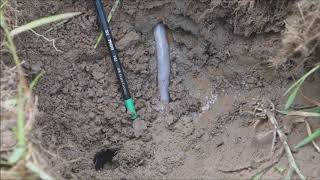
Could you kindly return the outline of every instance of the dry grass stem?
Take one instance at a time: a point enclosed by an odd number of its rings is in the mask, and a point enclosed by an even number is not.
[[[279,51],[275,58],[270,60],[272,65],[278,67],[282,65],[291,57],[297,54],[300,56],[299,61],[311,59],[310,56],[315,56],[315,52],[317,48],[320,48],[320,2],[319,0],[302,0],[297,3],[296,11],[292,15],[287,18],[286,23],[286,29],[283,35],[282,43],[282,47]],[[298,61],[297,64],[301,64]]]
[[[268,110],[265,110],[266,116],[267,114],[268,119],[274,127],[276,130],[280,140],[282,142],[289,161],[290,167],[294,168],[295,172],[299,175],[300,179],[306,179],[305,177],[300,170],[297,165],[293,156],[290,148],[288,144],[286,135],[285,135],[279,127],[279,126],[274,114],[274,105],[270,100],[270,103],[272,107],[272,111]]]

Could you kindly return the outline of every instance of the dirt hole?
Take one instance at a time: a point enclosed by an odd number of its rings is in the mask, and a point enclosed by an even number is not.
[[[113,159],[115,155],[116,157],[117,151],[113,149],[104,149],[102,150],[101,150],[94,155],[93,163],[94,163],[95,170],[101,170],[104,166],[104,165],[108,163],[108,164],[112,165],[113,163]]]

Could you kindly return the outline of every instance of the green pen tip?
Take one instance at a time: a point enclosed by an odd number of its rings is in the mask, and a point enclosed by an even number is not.
[[[131,98],[129,99],[128,99],[124,101],[125,105],[125,106],[130,113],[131,115],[131,119],[134,120],[138,118],[139,116],[136,111],[136,110],[134,102],[132,98]]]

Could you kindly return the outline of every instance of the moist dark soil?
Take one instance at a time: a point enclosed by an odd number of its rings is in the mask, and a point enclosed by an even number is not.
[[[119,88],[104,41],[94,50],[94,45],[99,33],[95,8],[93,1],[79,0],[62,1],[52,0],[42,1],[38,0],[26,1],[17,0],[17,8],[19,25],[44,16],[67,12],[79,11],[83,14],[60,25],[52,25],[35,29],[37,33],[42,34],[52,26],[53,30],[43,35],[50,39],[55,39],[56,50],[51,43],[31,32],[24,33],[15,39],[21,59],[30,79],[41,70],[46,72],[36,89],[39,112],[30,139],[40,150],[51,172],[59,179],[140,179],[144,178],[197,179],[220,179],[225,178],[248,179],[271,162],[252,163],[269,155],[272,137],[267,136],[262,139],[257,138],[253,125],[257,118],[249,114],[258,105],[268,99],[275,103],[277,108],[281,110],[285,99],[281,96],[292,81],[268,66],[268,59],[275,55],[281,44],[280,34],[284,27],[284,20],[289,13],[293,1],[270,1],[168,0],[125,0],[113,16],[110,24],[128,80],[129,87],[135,100],[140,118],[133,123],[122,102]],[[171,68],[170,95],[172,100],[168,105],[160,104],[157,83],[157,67],[153,34],[153,26],[162,21],[167,26],[170,43]],[[320,176],[320,158],[312,146],[307,146],[294,155],[304,174],[312,180]],[[289,144],[295,144],[307,135],[304,124],[298,124],[289,132]],[[281,180],[284,176],[273,167],[264,177]],[[276,166],[280,168],[289,169],[285,155]],[[258,130],[265,133],[272,128],[266,120]],[[110,10],[115,1],[105,1],[106,9]],[[310,120],[312,127],[319,127],[319,121]],[[281,145],[278,141],[276,148],[278,152]],[[101,157],[97,169],[97,157]],[[311,92],[320,92],[312,88]]]

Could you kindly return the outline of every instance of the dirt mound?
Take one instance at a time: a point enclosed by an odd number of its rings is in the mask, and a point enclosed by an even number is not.
[[[40,149],[50,168],[56,177],[81,179],[128,178],[208,178],[212,177],[223,178],[250,177],[259,169],[249,168],[238,173],[223,173],[220,168],[231,169],[235,163],[240,166],[266,155],[267,151],[262,147],[252,142],[254,135],[251,131],[252,117],[244,116],[243,112],[254,107],[260,98],[269,98],[278,104],[282,93],[288,82],[271,69],[266,67],[267,61],[280,45],[279,32],[283,29],[284,21],[292,1],[214,1],[202,0],[124,1],[121,8],[116,12],[111,23],[112,31],[117,43],[132,94],[135,99],[140,117],[138,121],[140,129],[136,132],[122,103],[116,78],[104,42],[97,50],[93,49],[97,35],[99,31],[93,2],[84,0],[74,1],[18,1],[19,21],[21,23],[48,15],[71,11],[82,11],[82,15],[56,27],[44,36],[55,39],[58,51],[53,48],[52,44],[30,32],[24,34],[16,39],[20,56],[27,62],[22,65],[31,75],[43,69],[46,73],[36,89],[39,100],[39,112],[31,140]],[[159,22],[163,22],[170,29],[173,39],[170,45],[171,67],[170,95],[173,101],[165,108],[159,101],[159,94],[157,89],[155,47],[151,29]],[[112,156],[113,161],[106,164],[100,171],[96,171],[93,162],[95,155],[99,152],[109,152],[110,148],[116,151]],[[319,166],[306,167],[302,169],[310,178],[319,177]],[[320,160],[312,152],[306,155],[315,163]],[[282,177],[277,171],[271,171],[273,177]],[[49,28],[43,28],[35,30],[41,34]],[[112,4],[108,4],[106,8],[110,10]]]

